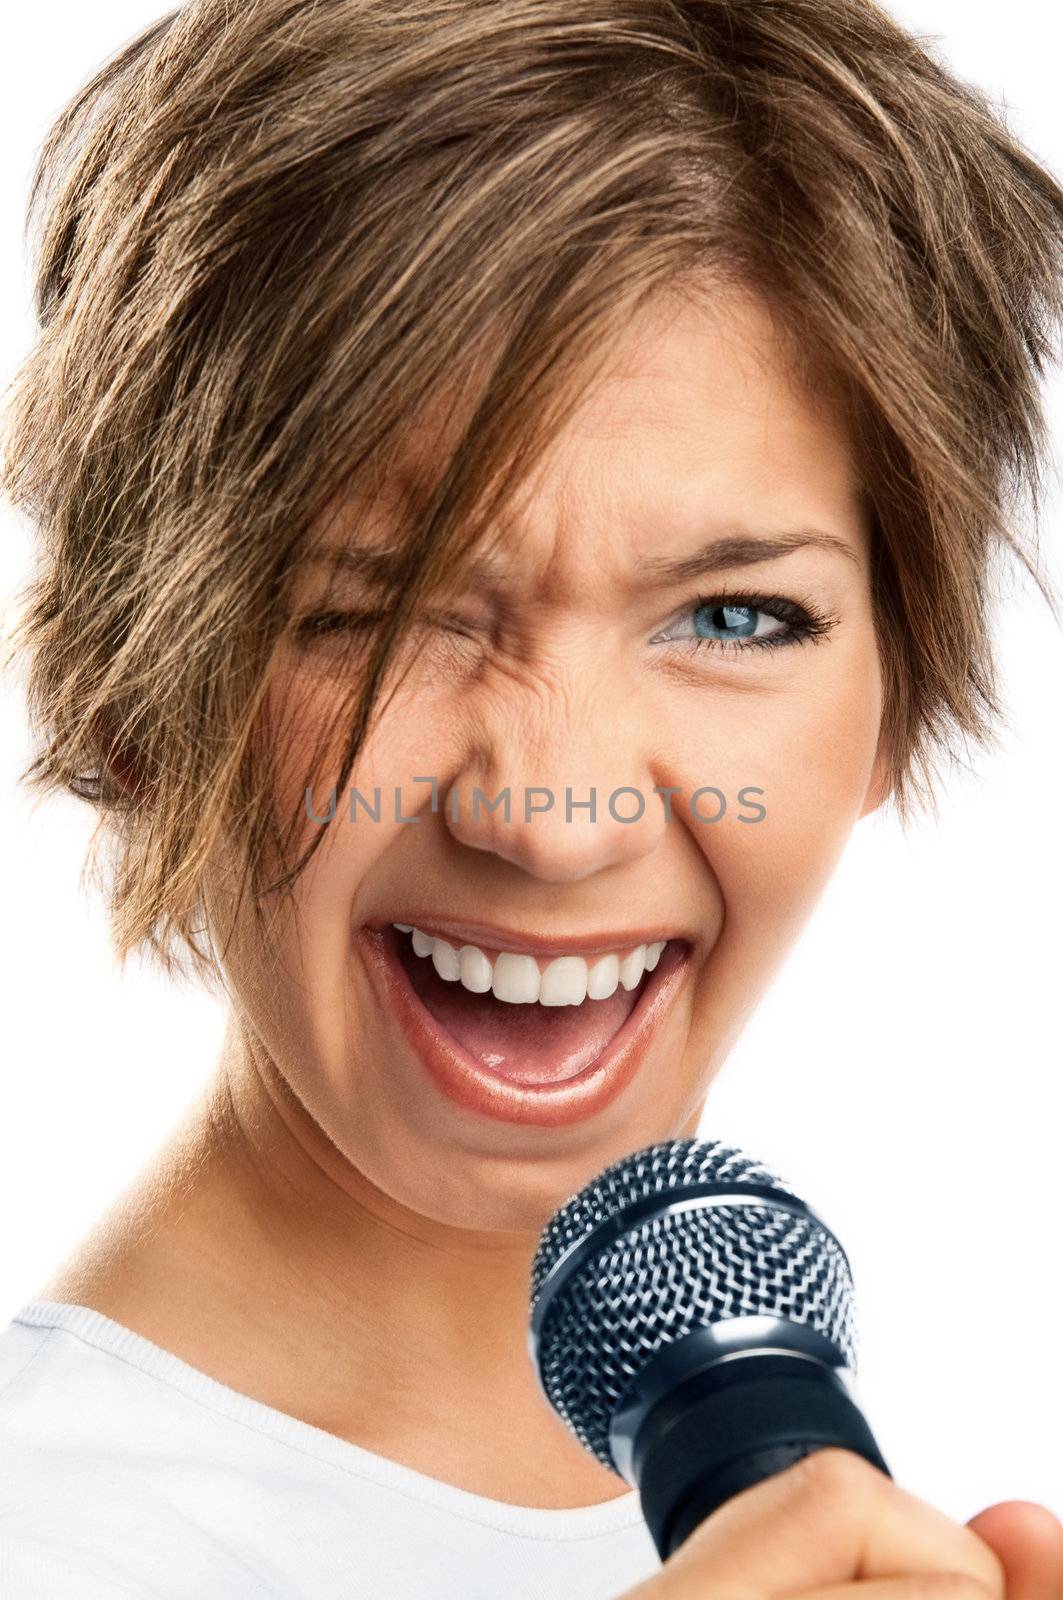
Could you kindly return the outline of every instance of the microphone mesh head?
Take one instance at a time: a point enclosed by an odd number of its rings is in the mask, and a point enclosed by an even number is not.
[[[609,1445],[610,1424],[617,1405],[634,1378],[659,1351],[692,1330],[731,1318],[765,1316],[806,1323],[832,1342],[855,1373],[855,1323],[852,1280],[843,1251],[825,1226],[765,1200],[730,1204],[706,1200],[685,1211],[668,1213],[666,1206],[682,1200],[684,1188],[705,1182],[768,1186],[797,1201],[796,1192],[753,1157],[715,1141],[690,1139],[658,1143],[615,1162],[563,1205],[544,1227],[532,1270],[531,1309],[534,1313],[547,1277],[566,1250],[630,1206],[659,1195],[661,1207],[562,1273],[538,1335],[536,1358],[544,1392],[567,1426],[606,1467],[617,1470]]]

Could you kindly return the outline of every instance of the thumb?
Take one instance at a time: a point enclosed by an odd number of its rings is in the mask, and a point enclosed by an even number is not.
[[[1004,1567],[1006,1600],[1063,1600],[1063,1523],[1047,1508],[1037,1503],[1017,1500],[998,1503],[984,1510],[968,1521],[967,1527],[992,1548]]]

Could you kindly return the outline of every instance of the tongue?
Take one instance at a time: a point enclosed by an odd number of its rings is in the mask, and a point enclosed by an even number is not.
[[[619,1030],[637,1002],[639,989],[627,991],[621,985],[608,1000],[585,1000],[581,1005],[553,1006],[499,1002],[490,992],[476,996],[459,983],[441,979],[429,960],[413,958],[404,963],[414,989],[428,1010],[468,1053],[492,1071],[515,1083],[542,1084],[569,1080],[590,1065]]]

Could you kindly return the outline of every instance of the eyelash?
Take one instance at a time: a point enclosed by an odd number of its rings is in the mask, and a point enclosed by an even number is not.
[[[837,624],[838,618],[822,612],[809,601],[799,602],[780,595],[744,592],[715,594],[696,598],[674,616],[673,621],[684,619],[701,609],[744,608],[764,613],[785,624],[785,628],[766,635],[749,637],[743,640],[699,637],[663,641],[697,649],[708,644],[719,652],[737,654],[753,649],[773,649],[810,641],[814,643],[828,634]]]
[[[369,611],[331,611],[312,614],[299,620],[296,630],[299,640],[309,641],[321,636],[341,631],[356,633],[385,620],[386,613]]]
[[[751,649],[783,647],[823,638],[836,626],[838,619],[820,611],[810,602],[799,602],[780,595],[743,592],[697,597],[673,617],[673,621],[681,620],[702,609],[741,608],[762,612],[785,624],[785,628],[766,635],[748,637],[743,640],[729,640],[695,636],[691,638],[660,641],[683,645],[696,650],[709,644],[718,652],[739,654]],[[305,642],[342,631],[357,633],[385,620],[386,613],[373,611],[333,611],[314,614],[302,619],[297,626],[298,637]]]

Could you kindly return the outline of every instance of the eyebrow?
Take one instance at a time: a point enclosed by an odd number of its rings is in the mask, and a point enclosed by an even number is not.
[[[821,548],[859,564],[859,555],[851,544],[839,536],[816,529],[803,529],[768,535],[742,533],[713,538],[685,557],[644,557],[637,565],[637,573],[663,585],[776,560],[802,548]],[[400,549],[349,547],[311,552],[310,561],[331,563],[340,571],[350,572],[374,586],[384,586],[393,580],[402,554]],[[467,582],[487,584],[503,575],[503,564],[487,553],[469,559],[465,574]]]
[[[686,557],[674,558],[649,557],[639,563],[639,572],[663,582],[680,581],[778,559],[798,549],[812,547],[839,553],[859,565],[859,557],[855,548],[841,537],[815,529],[808,529],[769,535],[738,534],[712,539]]]

